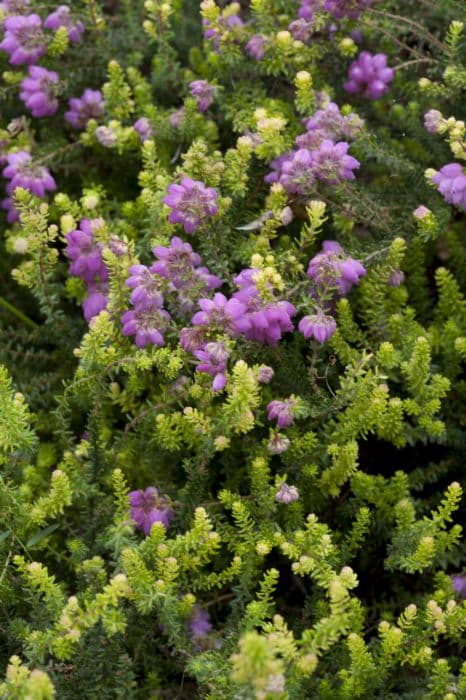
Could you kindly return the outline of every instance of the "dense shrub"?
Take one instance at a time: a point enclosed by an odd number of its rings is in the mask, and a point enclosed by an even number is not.
[[[0,256],[0,604],[1,698],[275,698],[331,700],[349,698],[466,699],[465,628],[466,558],[461,531],[465,444],[466,270],[466,158],[465,117],[466,67],[465,5],[461,0],[264,0],[228,4],[174,0],[74,0],[69,9],[46,0],[3,0],[0,60],[2,72],[0,130],[2,252]]]

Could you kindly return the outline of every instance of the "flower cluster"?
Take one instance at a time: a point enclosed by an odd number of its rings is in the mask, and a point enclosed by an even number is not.
[[[13,15],[6,18],[3,24],[5,32],[3,40],[0,43],[0,50],[9,54],[9,60],[12,65],[33,64],[45,53],[46,49],[45,39],[42,29],[42,21],[38,14],[25,15]]]
[[[154,523],[158,522],[162,523],[167,530],[174,514],[167,499],[159,495],[158,489],[154,487],[148,487],[144,490],[137,490],[129,493],[130,514],[132,519],[135,523],[137,528],[141,530],[146,536],[150,534],[151,527]]]
[[[69,102],[70,109],[65,114],[65,119],[74,129],[82,129],[86,128],[87,122],[91,119],[99,120],[103,116],[104,112],[105,106],[102,94],[99,90],[94,90],[86,88],[80,98],[71,98]]]
[[[325,5],[325,10],[332,14],[337,19],[341,19],[346,17],[352,19],[356,19],[360,16],[361,12],[372,4],[372,0],[326,0]]]
[[[29,76],[23,79],[21,83],[21,88],[20,97],[31,112],[32,116],[38,118],[51,116],[57,112],[59,104],[56,95],[57,88],[59,81],[59,76],[55,71],[51,71],[36,65],[29,66]]]
[[[343,84],[346,91],[355,94],[360,94],[367,99],[376,100],[383,96],[387,92],[389,83],[394,79],[394,69],[387,66],[387,55],[380,53],[374,55],[366,51],[362,51],[359,55],[357,59],[351,63],[349,70],[349,80]]]
[[[432,176],[432,181],[437,187],[439,191],[443,196],[446,202],[466,210],[466,172],[462,165],[458,163],[451,163],[444,166]]]
[[[135,336],[135,342],[138,348],[143,348],[150,343],[159,346],[165,345],[163,335],[170,320],[170,314],[163,309],[164,299],[160,286],[160,278],[153,274],[147,266],[141,265],[133,265],[129,270],[130,275],[126,281],[126,286],[133,290],[131,294],[131,303],[134,308],[126,311],[121,318],[123,336]]]
[[[191,234],[204,222],[209,218],[215,216],[218,210],[217,199],[217,191],[213,188],[207,188],[203,182],[199,181],[195,181],[188,177],[184,177],[179,185],[175,183],[171,184],[168,189],[168,194],[164,197],[163,202],[173,210],[169,215],[169,221],[174,224],[181,223],[187,233]]]
[[[321,145],[324,140],[330,140],[336,143],[340,138],[351,139],[356,137],[361,133],[364,122],[357,114],[353,113],[345,116],[341,114],[340,110],[337,104],[327,100],[324,106],[316,111],[313,116],[303,121],[307,131],[296,138],[296,143],[300,148],[317,149]]]
[[[214,85],[209,84],[209,82],[205,80],[196,80],[191,82],[189,86],[191,94],[196,100],[199,111],[205,113],[212,103],[216,89]]]
[[[215,52],[220,53],[220,43],[222,39],[232,34],[237,29],[243,27],[243,22],[239,14],[240,8],[239,3],[233,3],[223,10],[214,26],[207,18],[203,18],[202,22],[204,29],[204,38],[210,41]]]
[[[72,261],[69,270],[70,274],[80,278],[85,282],[87,289],[87,295],[82,303],[85,320],[89,321],[107,307],[108,301],[107,295],[108,289],[108,272],[102,256],[103,245],[95,241],[95,230],[101,226],[101,220],[82,219],[78,228],[72,231],[66,235],[67,244],[66,255]]]
[[[54,179],[47,168],[33,162],[31,155],[25,151],[17,151],[19,152],[9,154],[6,158],[7,164],[3,171],[3,176],[9,181],[7,185],[6,190],[8,197],[2,201],[1,207],[7,210],[8,214],[8,221],[11,223],[18,219],[18,213],[14,205],[12,196],[16,188],[20,187],[27,190],[37,197],[41,198],[45,197],[46,192],[51,192],[56,190],[56,183]]]

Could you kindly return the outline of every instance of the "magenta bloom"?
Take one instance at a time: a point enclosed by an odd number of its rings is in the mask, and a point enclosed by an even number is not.
[[[137,528],[143,531],[145,535],[149,535],[152,525],[157,522],[161,522],[167,530],[174,514],[168,504],[167,500],[159,495],[157,488],[153,487],[149,487],[144,490],[133,491],[129,493],[129,500],[131,517],[136,524]]]
[[[324,241],[323,246],[323,251],[312,258],[308,266],[307,275],[317,283],[320,287],[335,287],[340,295],[344,295],[348,293],[352,286],[358,283],[360,277],[366,275],[366,270],[359,261],[349,257],[346,257],[340,245],[335,241]]]
[[[303,42],[307,42],[310,37],[312,29],[312,22],[311,22],[301,17],[298,19],[293,21],[288,25],[288,29],[295,40],[298,40]]]
[[[303,195],[308,194],[312,191],[315,181],[314,166],[314,160],[312,152],[307,149],[302,148],[291,153],[290,156],[281,163],[281,173],[279,181],[284,187],[289,192]]]
[[[84,29],[84,24],[80,21],[73,22],[70,9],[67,5],[61,5],[47,17],[44,23],[44,27],[55,31],[62,27],[66,27],[69,39],[73,43],[79,43]]]
[[[57,187],[54,179],[47,168],[33,163],[31,155],[25,151],[19,151],[6,156],[7,165],[3,171],[3,176],[9,180],[6,189],[8,197],[2,201],[1,206],[8,211],[8,221],[11,223],[17,220],[19,215],[14,205],[12,196],[17,186],[27,190],[37,197],[41,198],[45,197],[47,191],[54,191]]]
[[[299,492],[296,486],[289,486],[284,482],[282,482],[279,489],[275,495],[275,500],[280,503],[287,504],[287,505],[298,500],[299,500]]]
[[[345,180],[353,180],[355,177],[353,170],[360,167],[360,163],[353,157],[347,154],[349,144],[345,142],[341,142],[334,144],[332,141],[325,139],[316,151],[312,152],[313,167],[313,171],[316,178],[329,185],[334,185]]]
[[[164,339],[163,335],[170,320],[170,315],[164,310],[159,307],[146,308],[138,306],[124,313],[121,318],[122,327],[122,332],[124,336],[135,336],[135,342],[138,348],[145,348],[149,343],[160,347],[164,345]]]
[[[2,11],[4,16],[14,15],[18,15],[27,14],[27,12],[30,0],[5,0],[2,2],[0,2],[0,8]]]
[[[268,417],[269,420],[277,420],[277,424],[280,429],[292,425],[294,421],[293,412],[293,408],[296,402],[297,401],[291,399],[285,401],[275,400],[269,403],[267,407]]]
[[[71,275],[80,277],[88,284],[94,283],[96,279],[103,281],[108,280],[108,273],[102,257],[102,245],[96,242],[92,228],[92,221],[83,218],[80,223],[79,228],[67,234],[66,239],[68,244],[65,251],[67,256],[72,262],[69,270]]]
[[[194,641],[199,638],[207,636],[211,630],[212,626],[209,621],[209,616],[207,612],[198,605],[194,606],[189,624],[191,639]]]
[[[337,104],[333,102],[329,102],[322,108],[317,110],[312,116],[304,121],[305,126],[308,132],[321,134],[324,136],[315,147],[318,148],[324,138],[337,142],[341,137],[350,138],[354,138],[361,132],[364,121],[354,114],[343,116]],[[298,139],[302,139],[304,135],[296,139],[296,144],[301,145]],[[311,148],[311,146],[303,144],[303,147]]]
[[[85,129],[88,121],[91,119],[99,119],[103,116],[105,107],[102,93],[98,90],[92,90],[88,88],[85,89],[81,98],[71,98],[69,102],[70,110],[65,113],[65,120],[69,122],[75,129]]]
[[[259,34],[254,34],[249,40],[245,46],[245,50],[248,55],[256,60],[261,60],[265,53],[265,46],[266,42],[265,37]]]
[[[443,166],[432,178],[433,183],[437,185],[439,191],[447,203],[466,210],[466,174],[464,168],[458,163],[453,163]]]
[[[333,335],[336,330],[336,324],[335,319],[331,316],[320,313],[304,317],[300,322],[298,327],[300,332],[301,332],[307,340],[313,337],[321,344],[325,342]]]
[[[388,89],[388,84],[394,79],[394,69],[387,67],[387,55],[380,53],[374,55],[366,51],[362,51],[359,55],[357,59],[351,63],[349,70],[349,79],[344,85],[345,90],[351,93],[360,93],[363,97],[373,100],[379,99]]]
[[[29,66],[29,77],[24,78],[21,83],[20,97],[35,118],[51,116],[57,112],[59,105],[56,96],[57,89],[59,82],[59,76],[56,72],[48,70],[39,66]]]
[[[163,304],[163,297],[160,288],[160,281],[156,276],[152,274],[148,267],[141,265],[135,265],[129,268],[130,275],[126,281],[126,286],[132,289],[131,299],[131,303],[141,309],[161,308]]]
[[[246,328],[242,331],[247,339],[273,346],[281,339],[283,333],[292,331],[294,329],[291,319],[296,314],[296,309],[290,302],[283,300],[269,300],[265,301],[260,297],[259,292],[254,282],[254,274],[259,271],[252,269],[246,269],[233,279],[239,287],[239,291],[234,293],[233,299],[240,301],[246,307],[246,314],[244,318]]]
[[[134,123],[133,127],[138,134],[142,143],[152,137],[153,133],[152,127],[150,121],[145,117],[141,117]]]
[[[28,16],[20,15],[10,16],[5,19],[3,24],[5,32],[3,40],[0,44],[0,49],[10,55],[9,61],[12,65],[33,64],[45,53],[46,49],[43,36],[41,18],[36,14],[26,15]]]
[[[337,19],[341,19],[346,17],[352,19],[357,19],[363,10],[371,5],[372,0],[326,0],[325,5],[325,10],[332,14]]]
[[[248,329],[250,325],[246,315],[246,306],[236,298],[228,299],[221,293],[216,293],[212,300],[207,298],[201,298],[199,301],[199,306],[201,310],[194,315],[191,321],[192,325],[208,326],[226,333],[232,337],[236,337],[239,333],[244,332]]]
[[[226,386],[226,371],[229,354],[223,342],[212,342],[206,344],[204,348],[199,350],[194,351],[194,354],[200,362],[196,367],[196,371],[208,374],[213,377],[212,387],[213,391],[220,391]]]
[[[292,158],[295,152],[294,151],[290,151],[280,155],[275,159],[271,161],[269,165],[272,170],[269,174],[264,177],[264,181],[268,183],[268,184],[272,184],[279,181],[281,177],[283,164]]]
[[[106,285],[95,285],[93,284],[88,286],[89,292],[82,305],[85,320],[89,323],[93,317],[97,316],[102,310],[106,309],[108,302],[108,298],[106,295]]]
[[[455,592],[462,598],[466,598],[466,574],[458,574],[451,577],[452,585]]]
[[[192,95],[196,100],[199,111],[205,113],[212,103],[216,88],[207,81],[205,80],[197,80],[190,83],[189,87]]]
[[[214,289],[221,285],[221,281],[217,276],[213,275],[204,267],[199,267],[201,260],[200,256],[194,252],[190,244],[182,241],[179,237],[174,236],[171,240],[169,247],[162,246],[158,246],[153,249],[153,253],[159,260],[154,263],[150,268],[152,272],[170,281],[173,286],[177,289],[193,286],[197,283],[209,289]]]
[[[183,224],[185,231],[190,234],[194,232],[198,227],[202,223],[208,218],[212,217],[218,212],[217,199],[218,195],[214,188],[207,188],[203,182],[199,181],[194,181],[190,178],[184,177],[179,185],[174,183],[169,186],[168,193],[162,201],[173,210],[169,216],[169,221],[174,224],[179,223]]]

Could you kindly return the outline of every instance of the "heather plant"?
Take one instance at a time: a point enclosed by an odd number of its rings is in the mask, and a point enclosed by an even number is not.
[[[464,101],[466,86],[466,12],[462,2],[449,0],[254,0],[247,2],[128,0],[78,0],[66,6],[49,0],[0,1],[0,200],[0,699],[148,698],[204,698],[212,700],[395,699],[461,700],[466,697],[466,552],[463,533],[466,382],[466,139]]]

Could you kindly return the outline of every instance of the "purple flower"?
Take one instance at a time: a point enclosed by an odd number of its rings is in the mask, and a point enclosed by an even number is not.
[[[257,378],[259,383],[269,384],[272,379],[274,375],[274,370],[270,367],[266,365],[261,365],[258,370]]]
[[[89,88],[85,89],[81,98],[71,98],[69,102],[70,110],[65,113],[65,119],[76,129],[82,129],[86,128],[87,122],[91,119],[100,119],[104,113],[104,102],[102,94],[99,90],[93,90]]]
[[[149,535],[153,524],[157,522],[161,522],[167,530],[174,514],[168,504],[167,500],[159,495],[157,488],[153,487],[149,487],[144,490],[133,491],[129,493],[129,500],[131,517],[136,524],[137,528],[143,531],[145,535]]]
[[[282,168],[283,164],[293,157],[295,151],[290,151],[280,155],[269,164],[272,170],[263,180],[269,184],[272,184],[279,181],[281,177],[282,173]]]
[[[321,312],[314,315],[308,315],[301,320],[298,327],[300,332],[301,332],[307,340],[313,337],[320,343],[324,343],[333,335],[336,330],[336,324],[335,320],[332,316],[326,315]]]
[[[214,289],[221,285],[221,281],[217,276],[213,275],[204,267],[198,267],[201,262],[200,256],[194,252],[190,244],[182,241],[180,238],[175,236],[171,239],[169,247],[162,246],[158,246],[153,249],[153,254],[160,259],[151,266],[151,271],[166,279],[170,280],[171,284],[177,289],[192,286],[197,282],[208,289]]]
[[[337,141],[342,136],[349,138],[353,138],[359,134],[364,123],[356,114],[352,114],[345,116],[342,115],[337,104],[333,102],[328,102],[322,109],[318,109],[312,116],[304,121],[305,126],[308,132],[317,132],[324,135],[324,137],[333,141]],[[298,137],[295,142],[300,145],[298,139],[303,137]],[[320,145],[320,141],[316,147]]]
[[[197,350],[193,353],[200,362],[196,367],[196,371],[208,374],[213,377],[212,387],[213,391],[220,391],[226,386],[226,374],[227,362],[229,357],[229,353],[223,342],[213,342],[205,344],[204,349]]]
[[[214,188],[207,188],[203,182],[199,181],[194,181],[190,178],[184,177],[179,185],[174,183],[169,186],[168,193],[162,201],[173,210],[169,216],[169,221],[174,224],[179,223],[183,224],[185,231],[190,234],[194,232],[198,227],[202,223],[208,218],[213,216],[218,212],[217,199],[218,195]]]
[[[374,55],[368,52],[364,51],[359,54],[357,59],[351,63],[349,70],[349,80],[344,85],[345,90],[351,93],[361,93],[363,97],[373,100],[379,99],[387,91],[389,83],[393,80],[394,72],[392,68],[387,67],[387,56],[382,53]]]
[[[452,585],[454,591],[462,598],[466,598],[466,574],[456,574],[451,577]]]
[[[207,81],[205,80],[197,80],[190,83],[189,87],[192,95],[196,100],[199,111],[204,113],[209,108],[212,103],[216,88]]]
[[[67,234],[66,239],[68,244],[65,251],[67,256],[72,262],[69,270],[71,275],[82,278],[86,283],[91,284],[98,278],[101,282],[108,280],[108,272],[105,266],[102,256],[102,244],[96,242],[94,236],[92,225],[92,221],[83,218],[80,223],[79,228]]]
[[[0,50],[8,53],[10,57],[9,61],[13,65],[27,64],[32,65],[45,53],[46,49],[43,33],[41,27],[42,23],[40,17],[36,14],[26,15],[28,16],[21,15],[11,16],[6,18],[3,23],[5,31],[4,38],[0,45]]]
[[[432,178],[432,182],[437,185],[439,191],[446,202],[466,210],[466,174],[464,168],[458,163],[453,163],[443,166]]]
[[[24,78],[21,83],[20,98],[31,112],[33,117],[41,118],[42,117],[51,116],[57,112],[59,105],[56,97],[56,93],[59,81],[59,76],[56,72],[48,70],[39,66],[33,65],[29,67],[29,77]]]
[[[360,277],[366,275],[366,270],[358,260],[345,256],[341,247],[336,241],[324,241],[323,246],[323,251],[312,258],[308,266],[307,275],[317,283],[320,287],[335,287],[340,295],[344,295],[348,293],[352,286],[358,283]]]
[[[194,353],[195,351],[203,348],[206,341],[207,329],[201,326],[196,327],[182,328],[179,335],[180,345],[187,352]]]
[[[404,273],[400,270],[398,269],[394,269],[390,274],[388,281],[388,285],[392,287],[399,287],[403,282],[405,278],[405,277]]]
[[[93,317],[99,314],[102,310],[106,309],[108,302],[108,298],[106,295],[106,285],[92,284],[88,286],[88,295],[84,300],[82,306],[85,320],[89,323]]]
[[[191,322],[194,325],[211,327],[226,333],[232,337],[236,336],[241,332],[245,332],[249,327],[249,322],[246,316],[246,306],[236,298],[228,299],[221,293],[215,293],[213,299],[203,298],[199,299],[199,306],[201,310],[194,315]]]
[[[174,128],[179,128],[185,116],[185,109],[186,108],[182,107],[177,110],[171,113],[168,118],[169,124]]]
[[[337,19],[341,19],[347,17],[351,19],[357,19],[363,10],[371,5],[372,0],[326,0],[325,5],[325,10],[332,14]]]
[[[284,428],[292,425],[294,421],[293,408],[296,402],[293,398],[285,401],[275,400],[269,403],[267,407],[268,416],[268,420],[277,420],[277,424],[279,428]]]
[[[137,306],[137,307],[124,313],[121,318],[122,327],[122,332],[124,336],[135,335],[135,342],[138,348],[143,348],[150,344],[161,346],[165,345],[163,336],[171,316],[164,310],[158,307],[146,308]]]
[[[273,346],[281,339],[283,333],[292,331],[294,327],[291,321],[296,312],[295,308],[290,302],[282,300],[278,301],[273,298],[273,290],[269,289],[269,298],[265,300],[260,295],[253,278],[259,271],[252,268],[244,270],[234,278],[234,282],[239,286],[240,290],[234,293],[233,298],[241,302],[246,308],[246,313],[244,317],[245,329],[242,331],[247,339]]]
[[[349,144],[345,142],[334,143],[326,138],[321,144],[318,149],[312,153],[313,167],[313,171],[316,178],[328,185],[334,185],[344,180],[353,180],[355,177],[353,170],[360,167],[360,163],[354,158],[347,154]]]
[[[275,495],[275,499],[278,503],[289,504],[298,500],[299,498],[299,492],[296,486],[289,486],[284,482],[282,482],[279,489]]]
[[[2,10],[4,16],[13,15],[26,15],[28,8],[30,0],[5,0],[2,2],[0,2],[0,10]]]
[[[307,42],[311,34],[312,28],[312,23],[304,18],[300,18],[293,21],[288,25],[288,29],[295,40],[298,40],[303,42]]]
[[[44,198],[47,191],[54,191],[57,187],[54,179],[47,168],[33,163],[31,155],[25,151],[19,151],[6,156],[7,164],[3,171],[3,176],[10,181],[6,186],[6,191],[9,196],[2,201],[2,207],[8,211],[8,221],[11,223],[17,220],[19,215],[14,205],[12,196],[17,186],[27,190],[39,198]]]
[[[243,26],[243,22],[237,14],[231,14],[227,15],[223,14],[218,18],[216,26],[213,26],[205,17],[202,21],[204,28],[204,37],[207,39],[212,40],[214,51],[218,53],[220,49],[220,41],[223,37],[223,35],[230,35],[232,29],[234,32],[235,28]]]
[[[74,22],[71,16],[71,12],[69,7],[65,5],[61,5],[47,17],[44,23],[44,27],[55,31],[62,27],[66,27],[69,39],[73,43],[79,43],[84,30],[84,26],[82,22],[78,20],[79,21]]]
[[[152,137],[153,133],[152,127],[150,121],[145,117],[141,117],[134,123],[133,127],[138,134],[142,143]]]
[[[129,268],[130,275],[126,281],[126,286],[133,290],[130,298],[133,305],[143,309],[162,308],[163,304],[163,297],[160,288],[160,282],[158,278],[152,274],[148,267],[141,265],[135,265]]]
[[[425,205],[421,205],[415,209],[413,213],[414,218],[415,218],[420,221],[427,217],[427,216],[431,214],[431,210],[424,206]]]
[[[259,34],[254,34],[249,40],[245,46],[245,50],[248,55],[256,60],[261,60],[265,53],[265,47],[266,41],[265,37]]]
[[[199,638],[204,637],[210,633],[212,626],[209,621],[209,616],[207,612],[198,605],[194,606],[189,624],[191,639],[194,641]]]
[[[441,112],[434,109],[432,109],[425,113],[424,118],[424,125],[426,130],[431,134],[439,134],[439,124],[443,118]]]
[[[315,182],[314,167],[314,161],[312,152],[307,149],[301,148],[293,153],[281,163],[281,173],[279,181],[288,192],[304,195],[309,194],[312,190]]]

